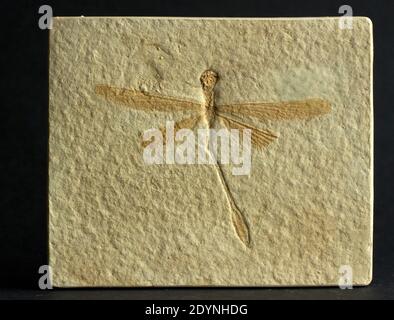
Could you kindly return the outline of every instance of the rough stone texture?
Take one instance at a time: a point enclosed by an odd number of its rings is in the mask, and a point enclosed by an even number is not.
[[[353,29],[340,29],[336,18],[306,19],[197,19],[145,18],[55,18],[50,37],[50,71],[49,206],[50,260],[54,285],[63,287],[82,286],[292,286],[337,285],[340,265],[351,265],[354,285],[368,285],[372,276],[373,141],[372,130],[372,26],[368,18],[353,19]],[[228,204],[213,165],[174,165],[146,166],[143,161],[139,134],[146,129],[163,126],[166,120],[182,118],[187,112],[175,113],[145,112],[112,103],[95,94],[95,86],[99,84],[138,89],[157,94],[202,101],[203,97],[198,76],[209,67],[219,71],[220,79],[216,87],[216,103],[222,103],[296,100],[314,97],[328,101],[332,108],[329,114],[309,120],[259,122],[248,118],[253,125],[281,134],[278,139],[260,152],[253,152],[251,177],[231,176],[231,166],[225,166],[225,173],[234,197],[249,223],[252,247],[246,248],[236,236],[230,220]]]

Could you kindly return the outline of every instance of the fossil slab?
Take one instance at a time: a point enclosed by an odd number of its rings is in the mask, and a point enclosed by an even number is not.
[[[372,277],[373,149],[372,74],[372,26],[368,18],[354,17],[350,28],[344,28],[339,18],[278,19],[126,18],[82,18],[55,18],[50,34],[49,249],[54,285],[62,287],[94,286],[334,286],[344,282],[356,285],[367,285]],[[170,150],[170,128],[175,135],[182,132],[196,133],[204,128],[249,131],[251,148],[250,169],[245,175],[234,174],[235,163],[223,164],[214,159],[213,163],[147,162],[144,155],[151,142],[143,139],[148,129],[157,128],[163,140],[163,150]]]

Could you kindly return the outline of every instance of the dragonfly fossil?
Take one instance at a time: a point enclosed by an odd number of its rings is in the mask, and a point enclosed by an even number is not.
[[[326,114],[331,111],[329,103],[322,99],[307,99],[294,101],[274,102],[263,102],[216,105],[214,88],[219,78],[218,73],[212,70],[205,70],[200,77],[204,98],[203,102],[188,100],[160,95],[156,95],[132,89],[114,87],[107,85],[98,85],[94,88],[96,93],[108,101],[130,107],[136,110],[169,112],[184,111],[193,111],[194,115],[175,122],[175,131],[182,129],[192,129],[202,122],[208,128],[213,128],[214,124],[218,121],[220,125],[229,129],[236,129],[240,130],[251,129],[251,142],[254,147],[261,150],[277,139],[278,135],[268,130],[258,128],[239,119],[249,117],[262,121],[267,120],[303,120]],[[237,235],[245,246],[250,247],[250,233],[248,224],[244,215],[238,206],[231,191],[220,163],[216,161],[215,166],[229,206],[231,217],[231,221]]]

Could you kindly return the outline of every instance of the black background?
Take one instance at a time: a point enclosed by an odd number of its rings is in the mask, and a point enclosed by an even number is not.
[[[0,4],[3,24],[0,33],[2,37],[0,56],[2,65],[1,96],[0,104],[2,119],[1,172],[0,249],[0,298],[162,298],[217,298],[257,299],[262,298],[394,298],[394,263],[392,190],[394,165],[392,147],[394,140],[392,128],[394,115],[393,61],[394,57],[394,1],[388,1],[201,1],[8,1]],[[48,79],[48,32],[38,29],[38,7],[44,4],[51,5],[56,16],[178,16],[255,17],[274,17],[337,16],[339,7],[345,4],[352,5],[354,16],[368,16],[373,20],[375,53],[374,66],[375,161],[374,275],[373,283],[367,287],[344,291],[337,288],[291,289],[187,289],[71,290],[37,291],[38,267],[47,263],[47,197]]]

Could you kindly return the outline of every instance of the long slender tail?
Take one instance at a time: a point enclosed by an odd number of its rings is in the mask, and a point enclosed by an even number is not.
[[[215,158],[215,164],[219,178],[224,189],[231,211],[231,218],[233,226],[239,238],[244,244],[246,247],[250,247],[250,237],[249,228],[245,218],[236,204],[228,185],[221,166]]]

